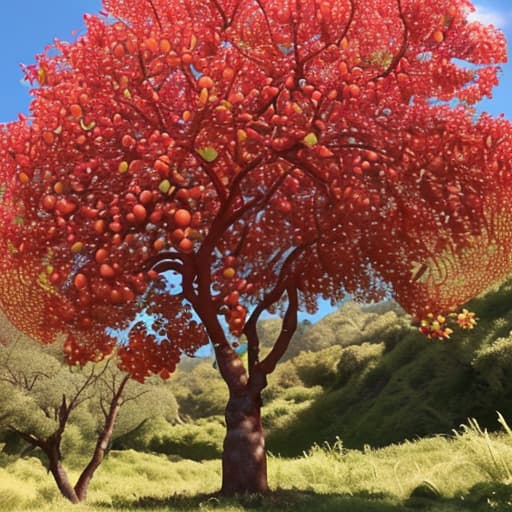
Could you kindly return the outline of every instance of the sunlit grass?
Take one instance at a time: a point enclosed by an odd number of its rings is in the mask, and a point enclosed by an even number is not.
[[[512,490],[509,486],[512,463],[512,437],[509,433],[488,435],[475,421],[471,421],[452,437],[435,437],[393,445],[380,449],[346,450],[339,439],[334,445],[317,446],[300,457],[289,459],[269,456],[269,479],[274,491],[268,496],[249,496],[234,500],[220,499],[215,493],[220,486],[220,460],[197,462],[188,460],[172,461],[166,456],[141,453],[130,450],[112,452],[99,470],[91,485],[87,504],[79,507],[80,512],[124,511],[141,509],[154,512],[166,510],[215,510],[223,512],[250,510],[281,511],[394,512],[414,510],[420,505],[422,510],[436,512],[512,510]],[[51,478],[37,458],[5,461],[0,471],[0,511],[41,512],[78,510],[60,497]]]

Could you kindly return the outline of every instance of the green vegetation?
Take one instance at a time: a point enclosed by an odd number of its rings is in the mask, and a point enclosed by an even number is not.
[[[435,512],[512,510],[512,435],[504,421],[505,433],[489,433],[497,430],[496,411],[511,419],[512,415],[512,284],[506,284],[468,305],[481,319],[473,332],[460,332],[445,342],[429,342],[410,325],[410,319],[392,302],[363,307],[349,302],[317,324],[301,323],[291,356],[278,366],[264,392],[263,419],[270,451],[269,480],[274,491],[270,496],[223,500],[214,495],[220,486],[220,458],[225,428],[222,413],[227,391],[212,360],[187,359],[169,382],[155,387],[156,395],[145,394],[123,406],[113,448],[90,485],[88,505],[79,507],[85,511],[169,510],[273,510],[372,512],[425,510]],[[0,461],[0,511],[74,510],[63,501],[44,467],[44,459],[37,449],[30,451],[9,431],[4,420],[0,441],[4,443]],[[75,479],[95,429],[95,402],[92,395],[72,418],[63,443],[71,480]],[[26,425],[49,420],[34,412],[35,398],[17,393],[6,394],[1,409]],[[7,358],[12,368],[18,358],[24,375],[41,371],[41,363],[61,372],[55,347],[44,347],[44,356],[35,359],[28,353]],[[46,383],[37,397],[47,401],[60,396],[58,383]],[[264,336],[270,336],[277,323],[269,319],[259,327]],[[327,345],[316,340],[319,334],[327,336]],[[79,379],[76,369],[65,372]],[[168,414],[158,412],[164,404]]]
[[[166,416],[170,420],[177,417],[177,403],[160,379],[154,379],[144,385],[133,380],[118,369],[113,358],[109,358],[97,364],[89,363],[83,367],[71,367],[64,362],[58,346],[44,347],[28,338],[11,334],[0,340],[0,393],[4,397],[0,404],[0,433],[4,439],[3,453],[22,454],[34,451],[51,474],[61,494],[74,504],[86,500],[89,484],[115,436],[135,430],[149,418]],[[71,483],[64,463],[75,468],[83,466],[75,485]]]
[[[340,440],[332,445],[315,446],[302,456],[289,459],[269,457],[269,474],[274,490],[270,495],[241,497],[236,500],[221,499],[215,495],[220,477],[220,460],[197,462],[186,460],[173,460],[163,455],[144,454],[130,450],[112,452],[99,470],[90,488],[88,504],[79,506],[83,512],[143,510],[152,512],[168,510],[214,510],[224,512],[250,510],[281,511],[392,512],[423,511],[427,512],[512,511],[512,487],[508,486],[512,472],[512,437],[510,433],[488,434],[473,420],[451,437],[439,436],[377,449],[351,450],[344,448]],[[31,512],[68,511],[76,510],[59,496],[40,461],[34,458],[20,459],[4,456],[0,469],[0,510]]]
[[[470,417],[475,417],[485,428],[496,429],[495,411],[500,409],[506,417],[512,417],[512,380],[508,378],[512,369],[512,284],[504,284],[468,306],[477,312],[479,323],[473,331],[456,333],[451,340],[430,342],[410,324],[410,320],[393,302],[361,307],[351,301],[316,324],[302,323],[292,345],[297,355],[287,358],[274,372],[263,394],[264,402],[263,416],[269,451],[285,456],[297,456],[317,443],[334,442],[339,436],[348,448],[361,448],[366,444],[380,446],[434,434],[449,433]],[[171,446],[182,456],[198,460],[213,456],[213,450],[200,454],[192,444],[196,436],[193,424],[204,429],[205,423],[210,423],[209,444],[221,448],[223,434],[219,424],[226,393],[221,380],[210,361],[188,365],[187,372],[180,372],[173,382],[173,391],[188,422],[185,431],[182,426],[169,427],[165,436],[155,436],[152,443],[123,446],[172,454]],[[272,338],[272,331],[277,328],[276,320],[268,320],[259,327],[263,337]],[[317,350],[313,350],[312,340],[322,332],[331,345],[318,342]]]
[[[352,344],[342,349],[337,365],[337,376],[311,404],[295,417],[295,421],[286,428],[270,431],[268,439],[269,450],[284,455],[297,455],[317,441],[332,441],[339,435],[348,447],[361,447],[366,443],[378,446],[438,433],[448,433],[470,417],[476,417],[482,425],[492,429],[496,428],[495,411],[500,409],[506,417],[512,416],[512,382],[508,377],[512,368],[512,286],[507,284],[470,303],[470,308],[476,311],[480,319],[477,328],[469,332],[460,332],[446,342],[429,342],[410,325],[407,317],[398,317],[390,323],[383,322],[388,313],[378,318],[381,329],[360,344]],[[353,321],[363,323],[365,310],[360,307],[359,319],[352,310]],[[316,356],[321,359],[323,351]]]

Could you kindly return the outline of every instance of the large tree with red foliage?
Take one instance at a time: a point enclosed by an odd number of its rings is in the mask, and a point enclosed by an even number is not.
[[[139,380],[152,373],[170,374],[183,351],[192,353],[209,338],[229,391],[222,488],[225,493],[267,490],[265,451],[260,419],[261,391],[292,338],[299,310],[314,310],[319,296],[337,301],[348,293],[363,299],[376,299],[389,292],[417,318],[426,318],[425,331],[434,337],[448,334],[443,321],[427,319],[428,312],[449,312],[510,271],[510,122],[483,115],[477,119],[471,105],[490,93],[497,81],[498,63],[506,60],[504,37],[497,29],[466,20],[472,7],[469,0],[105,0],[105,16],[86,16],[87,31],[73,43],[58,42],[25,71],[35,85],[30,117],[3,127],[1,177],[5,185],[1,207],[3,235],[0,298],[5,313],[29,334],[49,343],[61,331],[69,336],[66,346],[71,364],[108,355],[116,341],[106,328],[125,328],[140,309],[148,312],[164,342],[140,324],[120,353],[124,368]],[[283,313],[282,329],[271,351],[260,356],[256,323],[268,308]],[[244,366],[229,341],[245,333],[248,343],[248,369]]]

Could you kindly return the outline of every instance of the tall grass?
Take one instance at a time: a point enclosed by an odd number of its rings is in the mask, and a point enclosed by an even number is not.
[[[396,512],[414,510],[418,500],[423,500],[423,510],[434,512],[512,510],[512,492],[508,485],[511,481],[512,455],[512,431],[501,416],[502,434],[490,434],[472,419],[452,436],[439,436],[401,443],[376,450],[368,446],[361,450],[347,450],[339,438],[333,444],[316,445],[299,457],[287,459],[269,456],[269,479],[275,492],[269,497],[247,497],[236,500],[221,500],[214,494],[220,483],[220,460],[197,462],[189,460],[172,461],[166,456],[127,451],[113,451],[100,469],[91,485],[88,504],[80,507],[80,512],[90,512],[107,510],[117,512],[140,509],[156,512],[162,510],[215,510],[223,512],[233,512],[241,510],[296,511]],[[37,458],[6,460],[0,470],[0,511],[4,512],[66,512],[77,509],[58,496],[51,479]]]

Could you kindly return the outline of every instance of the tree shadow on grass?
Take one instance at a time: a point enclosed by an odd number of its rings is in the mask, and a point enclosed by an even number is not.
[[[395,497],[380,493],[360,493],[352,495],[342,494],[318,494],[310,491],[278,490],[265,495],[249,495],[232,498],[225,498],[218,495],[206,494],[191,496],[172,496],[168,498],[142,497],[137,500],[117,499],[114,503],[104,505],[105,510],[114,506],[133,511],[137,510],[189,512],[194,511],[213,511],[217,510],[225,512],[252,511],[279,512],[457,512],[477,511],[482,512],[490,509],[481,507],[480,503],[471,503],[463,500],[449,499],[440,497],[432,498],[412,498],[403,502]]]

